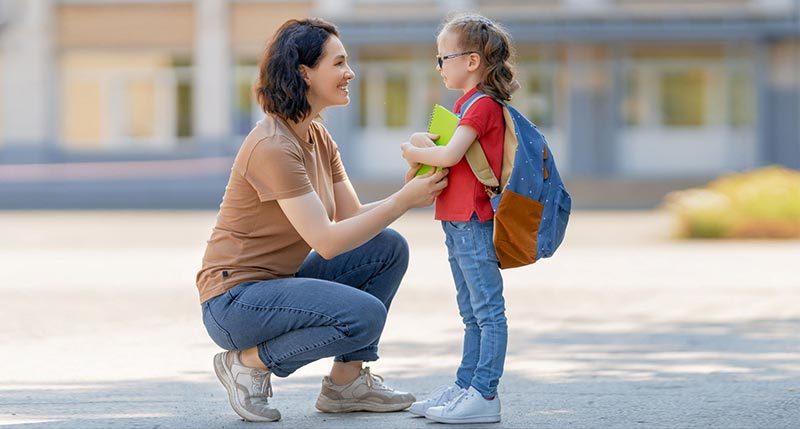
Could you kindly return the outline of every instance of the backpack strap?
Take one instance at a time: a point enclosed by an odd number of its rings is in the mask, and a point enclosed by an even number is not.
[[[484,186],[487,193],[491,197],[500,193],[500,184],[498,178],[494,173],[478,140],[475,140],[468,149],[465,155],[471,169],[476,177]],[[481,98],[488,96],[478,90],[476,93],[465,102],[460,111],[459,118],[463,117],[471,106]]]

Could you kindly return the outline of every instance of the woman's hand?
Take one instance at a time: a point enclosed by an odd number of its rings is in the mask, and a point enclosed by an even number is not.
[[[449,173],[449,169],[441,169],[441,170],[421,176],[412,178],[395,194],[398,204],[405,210],[413,208],[430,206],[448,184],[447,174]]]
[[[419,170],[422,166],[421,164],[415,163],[417,165],[410,166],[409,170],[405,173],[404,179],[404,183],[407,183],[414,178]]]

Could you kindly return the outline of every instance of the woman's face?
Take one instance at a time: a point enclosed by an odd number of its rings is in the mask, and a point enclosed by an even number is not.
[[[347,55],[343,45],[338,37],[331,35],[325,43],[322,56],[314,69],[302,65],[304,75],[309,86],[307,97],[313,110],[320,110],[329,106],[346,105],[350,102],[348,84],[356,76],[347,63]]]

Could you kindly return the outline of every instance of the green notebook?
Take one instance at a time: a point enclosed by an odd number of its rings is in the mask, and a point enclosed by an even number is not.
[[[428,128],[428,133],[440,135],[434,143],[439,146],[447,145],[451,139],[458,125],[459,119],[455,114],[439,104],[435,104],[431,116]],[[424,164],[416,174],[417,176],[427,174],[433,167]]]

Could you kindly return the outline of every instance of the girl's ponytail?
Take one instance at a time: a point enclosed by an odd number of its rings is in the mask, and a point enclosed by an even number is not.
[[[482,27],[481,31],[487,33],[486,40],[481,53],[486,62],[486,67],[485,72],[480,89],[486,94],[499,101],[507,101],[511,99],[511,95],[514,90],[514,75],[510,61],[512,56],[511,47],[508,35],[503,30],[493,29],[488,25],[484,24],[486,31]]]

